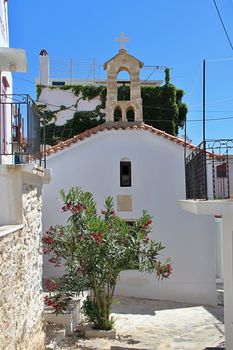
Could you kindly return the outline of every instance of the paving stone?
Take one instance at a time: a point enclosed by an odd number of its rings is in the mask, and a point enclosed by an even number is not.
[[[145,348],[143,348],[127,347],[117,346],[111,346],[111,350],[149,350]]]
[[[216,306],[194,305],[182,303],[166,301],[150,300],[120,297],[121,304],[117,305],[113,305],[113,315],[115,319],[115,326],[117,333],[116,339],[86,339],[74,337],[64,340],[58,349],[64,350],[125,350],[201,350],[216,346],[215,350],[218,349],[220,343],[224,341],[223,306],[221,305]]]

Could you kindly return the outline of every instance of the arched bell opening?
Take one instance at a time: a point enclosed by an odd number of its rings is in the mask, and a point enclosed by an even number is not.
[[[134,122],[135,120],[135,113],[133,107],[129,107],[131,108],[128,108],[126,115],[127,121],[130,122]]]
[[[114,122],[117,122],[122,121],[122,112],[121,108],[117,106],[114,111]]]
[[[122,67],[118,72],[117,77],[117,100],[120,101],[129,101],[131,98],[131,78],[130,73],[127,69]]]

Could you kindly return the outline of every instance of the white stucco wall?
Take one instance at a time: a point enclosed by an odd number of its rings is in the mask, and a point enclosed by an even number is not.
[[[12,134],[11,107],[12,98],[8,98],[2,97],[2,102],[8,102],[5,104],[1,104],[0,111],[1,118],[0,123],[0,147],[1,153],[5,153],[5,155],[1,157],[0,162],[0,163],[5,164],[11,164],[12,162],[12,156],[8,155],[6,155],[12,153]],[[0,72],[0,84],[1,94],[12,94],[12,74],[9,72]],[[7,87],[7,89],[4,88],[2,80],[3,77],[5,77],[9,83],[9,87]],[[5,118],[4,122],[3,118]]]
[[[3,152],[7,153],[11,152],[11,118],[9,117],[11,114],[11,107],[9,104],[4,106],[2,105],[0,109],[0,152],[3,153]],[[7,8],[8,3],[4,0],[0,0],[0,47],[9,47],[9,40],[8,19],[8,6]],[[12,94],[12,75],[10,72],[0,71],[0,93],[3,94],[3,93]],[[12,160],[10,156],[0,156],[0,163],[6,164],[8,163],[12,163]],[[8,82],[9,86],[7,90],[3,90],[3,85],[2,78],[5,76]],[[4,123],[3,121],[3,108],[5,108],[5,112],[6,118]],[[4,128],[4,133],[2,132]]]
[[[216,287],[215,283],[216,271],[215,232],[215,221],[210,217],[200,217],[183,211],[180,207],[178,200],[185,198],[184,162],[183,147],[161,137],[142,130],[112,130],[99,133],[49,157],[48,158],[48,167],[52,169],[53,175],[51,183],[44,192],[43,224],[44,230],[51,225],[64,224],[67,216],[61,213],[61,204],[58,199],[60,188],[67,190],[72,186],[80,186],[84,189],[92,192],[98,204],[98,209],[102,208],[104,198],[109,195],[113,196],[116,205],[117,194],[131,194],[133,202],[133,211],[117,213],[122,217],[126,219],[138,218],[144,209],[154,216],[152,238],[160,241],[167,247],[162,253],[163,258],[171,256],[174,272],[171,279],[157,282],[154,275],[146,275],[133,270],[122,273],[116,293],[123,295],[198,303],[214,304],[216,300]],[[132,163],[132,188],[120,187],[119,166],[121,158],[129,158]],[[45,277],[59,273],[59,269],[55,269],[45,259],[44,270]]]
[[[9,47],[9,39],[8,22],[8,14],[7,1],[3,0],[0,0],[0,46],[3,47]]]
[[[0,225],[15,224],[22,224],[22,211],[21,194],[19,190],[22,180],[19,174],[18,170],[21,167],[14,166],[0,165],[0,182],[1,186],[0,217]],[[17,205],[14,204],[17,203]]]
[[[56,125],[64,125],[67,120],[72,119],[75,112],[78,111],[91,111],[95,109],[97,105],[101,104],[99,97],[93,99],[89,101],[87,100],[83,100],[80,95],[78,98],[75,94],[70,91],[57,88],[43,88],[40,96],[38,101],[42,104],[47,104],[47,109],[52,111],[59,110],[61,105],[68,107],[72,107],[71,108],[57,113]],[[76,104],[77,100],[79,100],[76,108],[74,105]]]
[[[229,165],[228,163],[229,169],[229,183],[230,195],[232,195],[233,193],[233,158],[231,155],[229,158]]]

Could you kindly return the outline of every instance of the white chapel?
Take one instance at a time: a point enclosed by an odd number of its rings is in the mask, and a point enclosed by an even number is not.
[[[127,270],[121,274],[116,291],[118,295],[146,298],[170,300],[206,304],[216,304],[216,276],[215,225],[214,220],[210,217],[200,217],[182,210],[178,200],[185,198],[184,141],[146,124],[143,121],[140,81],[140,70],[143,66],[143,62],[128,53],[125,49],[121,48],[118,53],[103,65],[107,73],[107,88],[106,119],[105,123],[75,136],[48,149],[47,154],[47,163],[53,174],[51,183],[44,192],[43,222],[44,230],[51,225],[64,224],[67,218],[65,214],[61,212],[61,204],[59,200],[59,189],[69,190],[71,186],[79,186],[93,194],[100,211],[106,196],[112,196],[114,200],[116,213],[126,221],[133,221],[141,215],[143,210],[147,210],[153,217],[153,229],[151,233],[151,238],[161,242],[166,247],[162,252],[163,258],[170,257],[173,265],[173,274],[169,280],[157,281],[154,275],[142,273],[137,270]],[[117,94],[117,74],[123,70],[130,74],[130,99],[125,101],[119,101]],[[44,262],[44,277],[57,276],[62,273],[62,268],[56,268],[48,262],[45,255]],[[188,149],[192,150],[195,147],[188,143]]]

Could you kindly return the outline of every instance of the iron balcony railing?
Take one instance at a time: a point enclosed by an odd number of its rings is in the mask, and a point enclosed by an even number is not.
[[[43,114],[38,108],[36,104],[29,95],[21,94],[0,94],[0,163],[22,164],[27,163],[35,162],[42,166],[46,167],[45,151],[45,126]]]
[[[200,199],[204,200],[211,199],[228,199],[233,193],[233,139],[220,139],[218,140],[206,140],[198,146],[186,157],[185,162],[186,188],[186,199]]]

